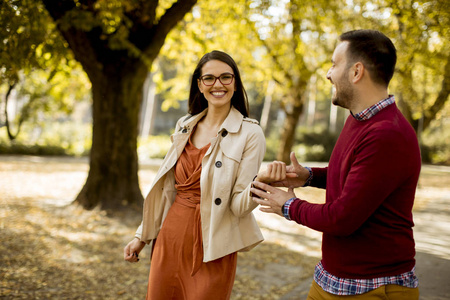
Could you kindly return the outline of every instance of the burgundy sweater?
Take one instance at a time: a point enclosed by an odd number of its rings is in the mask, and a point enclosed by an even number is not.
[[[365,279],[396,275],[410,271],[415,265],[415,246],[412,229],[413,225],[412,209],[421,165],[420,152],[415,132],[396,106],[392,103],[367,121],[358,121],[353,116],[349,116],[333,151],[327,168],[313,168],[313,179],[310,186],[326,188],[326,204],[314,204],[301,200],[294,201],[289,211],[292,220],[316,230],[323,232],[322,253],[322,264],[326,271],[340,278]]]

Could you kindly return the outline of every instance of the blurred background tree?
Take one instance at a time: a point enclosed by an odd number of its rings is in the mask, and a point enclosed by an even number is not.
[[[9,139],[16,138],[19,126],[28,120],[29,128],[23,133],[34,129],[43,115],[67,115],[92,101],[92,143],[83,143],[85,151],[90,151],[90,172],[85,185],[76,200],[88,209],[100,204],[104,209],[139,203],[143,200],[137,180],[138,160],[136,145],[139,141],[139,158],[162,157],[170,144],[168,137],[176,119],[186,113],[190,76],[200,57],[217,48],[228,53],[238,62],[250,100],[250,116],[259,120],[267,136],[266,160],[286,160],[293,149],[302,160],[327,160],[348,114],[346,110],[330,105],[331,85],[326,79],[326,72],[331,65],[330,58],[340,33],[353,29],[368,28],[381,30],[392,39],[398,50],[398,64],[390,88],[403,112],[416,130],[421,143],[424,162],[450,164],[449,45],[450,3],[445,0],[420,1],[362,0],[318,0],[313,3],[295,0],[229,0],[225,1],[163,0],[157,1],[105,0],[89,1],[73,0],[55,1],[7,0],[0,3],[1,41],[0,45],[2,116]],[[15,118],[6,118],[9,97],[14,93],[21,102],[21,112],[15,114]],[[68,140],[85,129],[77,127],[56,142],[68,144],[66,153],[74,153],[74,143]],[[53,119],[52,128],[60,124]],[[91,135],[82,135],[87,140]]]
[[[335,141],[348,113],[343,109],[332,106],[330,102],[331,85],[326,79],[326,73],[330,65],[330,58],[339,34],[345,31],[360,28],[369,28],[381,30],[392,38],[398,49],[397,72],[390,86],[391,93],[395,94],[403,112],[418,133],[420,139],[433,120],[438,127],[447,122],[444,116],[448,116],[449,78],[447,74],[449,52],[449,1],[348,1],[344,4],[340,1],[317,1],[313,3],[291,0],[269,0],[263,1],[231,0],[210,2],[200,1],[194,9],[170,35],[160,55],[160,63],[169,62],[174,72],[157,77],[158,91],[164,97],[164,108],[177,106],[179,99],[186,99],[186,89],[182,82],[188,82],[189,71],[201,54],[216,48],[229,52],[236,58],[243,72],[246,85],[250,92],[254,116],[260,120],[268,138],[268,158],[289,162],[289,153],[293,149],[300,153],[308,152],[307,159],[327,160]],[[317,144],[318,140],[305,133],[304,127],[322,137],[322,144]],[[435,161],[429,154],[425,144],[423,150],[427,162]],[[444,139],[448,145],[450,136]]]
[[[5,126],[8,138],[12,141],[17,138],[25,121],[37,124],[42,114],[53,114],[57,111],[67,114],[73,111],[75,103],[89,93],[90,86],[79,65],[75,61],[57,32],[54,24],[46,13],[44,7],[40,2],[25,0],[21,1],[1,2],[0,7],[0,41],[0,61],[1,65],[0,80],[0,86],[2,90],[1,121]],[[21,100],[18,104],[19,110],[14,119],[9,117],[7,108],[9,100],[12,95]]]
[[[70,51],[83,68],[92,84],[93,120],[92,146],[90,150],[90,168],[88,178],[76,201],[88,209],[100,204],[102,208],[116,208],[128,204],[141,204],[143,200],[138,181],[137,141],[139,112],[142,98],[142,89],[147,73],[163,44],[168,33],[194,5],[197,0],[161,1],[81,1],[76,0],[58,1],[11,1],[2,1],[1,18],[5,23],[3,28],[9,28],[2,40],[6,55],[13,54],[17,48],[20,55],[2,58],[2,71],[10,87],[14,87],[22,70],[33,69],[45,69],[41,60],[50,60],[53,56],[61,56]],[[30,95],[37,99],[50,91]],[[37,55],[39,45],[46,52],[41,55]],[[44,11],[43,6],[52,18],[53,23]],[[56,36],[55,24],[61,36]],[[47,83],[54,76],[51,71]],[[8,59],[16,64],[8,65]],[[52,60],[60,64],[56,57]],[[8,88],[6,96],[11,95]],[[64,39],[63,47],[55,47],[61,45]],[[46,49],[53,45],[54,49]]]

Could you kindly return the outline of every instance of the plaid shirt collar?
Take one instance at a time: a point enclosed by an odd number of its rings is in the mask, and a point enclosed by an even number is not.
[[[360,112],[354,115],[352,112],[352,115],[356,120],[361,121],[369,120],[370,118],[374,116],[383,109],[392,104],[395,103],[395,99],[393,95],[389,95],[389,97]]]

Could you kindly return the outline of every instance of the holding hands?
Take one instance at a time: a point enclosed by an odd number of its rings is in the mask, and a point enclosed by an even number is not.
[[[259,172],[254,182],[251,191],[256,197],[252,199],[257,203],[261,205],[260,210],[264,212],[277,214],[283,216],[282,209],[285,202],[291,198],[295,198],[296,197],[292,189],[303,186],[308,179],[310,175],[309,171],[298,163],[294,152],[291,152],[290,158],[291,160],[291,165],[287,166],[284,162],[275,161],[269,164],[265,170]],[[281,190],[275,187],[287,187],[288,191]]]
[[[255,180],[261,182],[267,183],[271,183],[284,180],[287,176],[286,171],[286,165],[284,162],[278,161],[273,161],[272,163],[268,164],[266,169],[262,171],[259,172]]]
[[[287,166],[284,162],[276,161],[269,164],[265,170],[259,172],[255,180],[261,182],[269,184],[272,186],[294,188],[303,186],[308,179],[310,175],[309,170],[299,164],[294,152],[291,152],[290,157],[291,161],[291,165]]]
[[[282,209],[286,201],[290,199],[296,197],[293,191],[293,188],[289,188],[287,192],[281,189],[271,186],[267,184],[255,181],[254,186],[251,190],[252,193],[258,197],[253,196],[253,201],[261,205],[260,210],[267,213],[275,213],[283,217],[283,213]]]

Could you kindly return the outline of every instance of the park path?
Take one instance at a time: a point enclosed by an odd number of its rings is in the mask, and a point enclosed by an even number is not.
[[[244,299],[304,299],[311,283],[313,267],[320,257],[321,234],[317,232],[275,216],[255,210],[255,214],[265,237],[265,242],[254,250],[247,253],[240,254],[237,278],[232,297],[233,300]],[[65,209],[54,210],[66,207],[74,198],[84,182],[88,169],[87,160],[83,158],[49,158],[25,156],[0,156],[0,189],[3,193],[0,197],[0,236],[3,240],[5,229],[20,233],[20,228],[14,228],[14,224],[10,224],[8,220],[21,221],[12,215],[20,210],[15,202],[28,203],[42,207],[52,212],[56,218],[70,218]],[[417,260],[417,272],[420,280],[421,300],[439,300],[450,299],[450,193],[450,167],[423,166],[418,188],[414,213]],[[135,228],[123,229],[120,224],[99,218],[92,212],[86,213],[73,211],[87,216],[85,218],[95,219],[103,227],[89,234],[93,236],[100,236],[102,228],[108,226],[108,234],[114,226],[114,233],[122,240],[112,246],[120,248]],[[147,193],[160,162],[159,160],[141,161],[140,180],[143,194]],[[316,189],[306,188],[297,191],[298,195],[305,199],[320,202],[324,200],[324,192]],[[13,299],[14,289],[9,287],[10,283],[1,273],[0,299]],[[70,263],[76,263],[88,266],[82,246],[68,255]],[[142,278],[138,280],[127,278],[124,283],[137,282],[144,285],[148,265],[139,268]],[[117,291],[117,299],[140,299],[134,295],[128,295],[124,286]],[[42,221],[31,215],[25,215],[24,218],[37,224]],[[63,292],[54,288],[42,291],[59,295]],[[89,299],[106,299],[107,297],[94,297],[96,290],[92,289]],[[23,279],[20,274],[10,273],[11,278]],[[0,255],[0,262],[15,263]],[[74,241],[83,237],[76,231],[73,235]],[[118,255],[115,250],[107,255]],[[101,254],[96,254],[96,259],[101,260]],[[74,289],[75,284],[69,285]],[[76,217],[81,220],[85,217]]]

